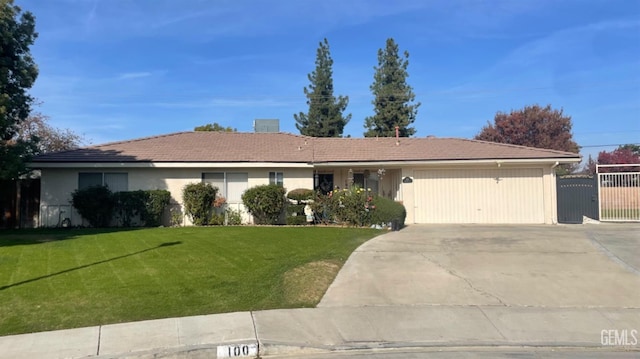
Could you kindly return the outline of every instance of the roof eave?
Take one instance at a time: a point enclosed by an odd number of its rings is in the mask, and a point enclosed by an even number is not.
[[[149,161],[141,162],[29,162],[26,166],[34,169],[53,168],[82,168],[86,169],[97,168],[219,168],[301,168],[328,167],[343,167],[347,166],[354,167],[381,166],[423,166],[446,165],[472,165],[477,164],[481,165],[492,164],[500,165],[505,164],[545,164],[549,165],[560,164],[577,163],[581,162],[581,157],[551,157],[547,158],[514,158],[502,159],[498,158],[482,159],[453,159],[431,160],[400,160],[378,161],[340,161],[308,162],[304,161],[296,162],[269,162],[265,161],[257,162],[153,162]]]
[[[581,157],[568,158],[562,157],[560,158],[543,158],[499,159],[457,159],[435,160],[416,160],[400,161],[396,160],[388,161],[341,161],[319,162],[314,163],[314,167],[329,167],[348,166],[352,167],[381,166],[387,166],[391,165],[402,166],[423,166],[446,165],[451,165],[496,164],[494,165],[510,164],[514,165],[519,164],[545,164],[550,165],[559,164],[578,163],[581,161]]]
[[[36,169],[49,168],[82,168],[86,169],[97,168],[223,168],[262,168],[267,167],[276,168],[310,168],[313,166],[307,162],[33,162],[27,164],[27,167]]]

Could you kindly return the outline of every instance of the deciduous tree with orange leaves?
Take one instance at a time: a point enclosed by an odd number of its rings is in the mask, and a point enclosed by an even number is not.
[[[520,110],[513,110],[509,113],[498,112],[495,116],[493,124],[489,122],[474,138],[480,140],[556,150],[578,153],[580,148],[573,139],[571,131],[572,127],[571,117],[563,114],[563,110],[552,109],[550,105],[543,107],[532,105]]]

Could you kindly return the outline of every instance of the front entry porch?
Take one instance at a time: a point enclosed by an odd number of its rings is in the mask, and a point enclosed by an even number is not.
[[[341,168],[319,168],[314,171],[314,190],[320,191],[325,194],[334,189],[339,189],[348,188],[352,186],[357,186],[361,188],[367,188],[377,195],[398,201],[402,201],[401,188],[401,177],[402,171],[399,169],[374,168],[365,167],[345,167]]]

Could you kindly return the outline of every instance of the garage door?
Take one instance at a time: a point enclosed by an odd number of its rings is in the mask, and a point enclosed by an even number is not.
[[[472,170],[434,170],[414,171],[415,207],[415,223],[544,223],[544,208],[543,173],[542,169],[476,169]]]

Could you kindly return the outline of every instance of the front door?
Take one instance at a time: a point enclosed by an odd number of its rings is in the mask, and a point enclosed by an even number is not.
[[[318,184],[315,190],[320,190],[322,194],[326,194],[333,190],[334,186],[334,177],[332,173],[321,173],[319,174],[318,175]]]

